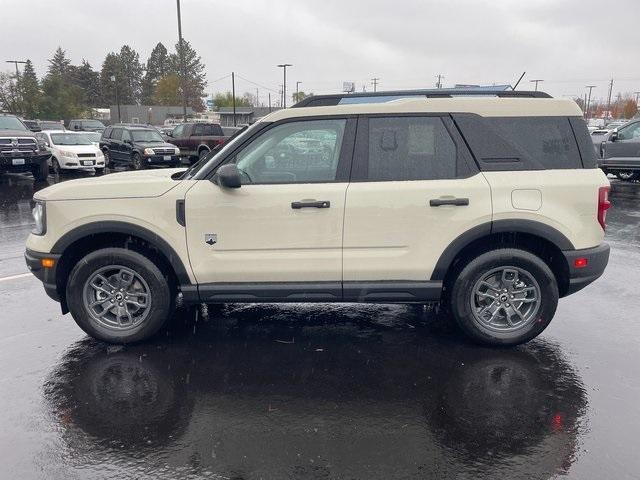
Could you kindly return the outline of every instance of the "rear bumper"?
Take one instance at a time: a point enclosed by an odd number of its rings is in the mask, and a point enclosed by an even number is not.
[[[620,158],[607,158],[603,159],[601,158],[597,159],[597,165],[602,169],[607,171],[632,170],[636,171],[640,169],[640,157],[624,157]]]
[[[24,253],[26,264],[29,269],[38,279],[42,281],[45,291],[49,297],[56,301],[60,302],[60,297],[57,290],[56,279],[56,270],[61,254],[56,254],[36,252],[28,249]],[[47,268],[43,267],[41,261],[45,258],[55,259],[54,266],[51,268]]]
[[[608,263],[610,248],[608,244],[603,243],[596,247],[585,249],[565,251],[562,252],[567,262],[569,270],[569,284],[564,296],[572,294],[582,289],[594,281],[602,275]],[[587,265],[579,269],[575,265],[575,260],[583,258],[587,260]]]

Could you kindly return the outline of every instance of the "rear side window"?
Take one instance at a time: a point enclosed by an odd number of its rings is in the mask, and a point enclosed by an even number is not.
[[[104,131],[102,135],[103,140],[104,139],[109,139],[112,131],[112,127],[107,127]]]
[[[568,118],[564,117],[489,117],[485,119],[492,124],[496,133],[522,153],[523,157],[531,157],[541,164],[545,169],[571,169],[582,168],[582,163],[572,128]]]
[[[369,119],[368,138],[368,161],[366,176],[367,181],[396,181],[450,179],[458,177],[457,147],[440,117],[433,117],[407,116],[409,117],[374,117]]]

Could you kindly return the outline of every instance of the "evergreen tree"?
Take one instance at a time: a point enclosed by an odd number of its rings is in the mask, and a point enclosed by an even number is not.
[[[189,42],[183,39],[182,45],[176,43],[176,53],[171,55],[171,60],[172,70],[180,76],[184,75],[185,79],[185,89],[187,105],[192,107],[196,111],[200,111],[204,110],[204,103],[202,98],[206,96],[205,91],[207,83],[204,71],[205,67],[200,57],[191,46]],[[184,72],[182,72],[180,57],[180,50],[182,50],[184,61]]]
[[[52,59],[49,60],[49,67],[48,72],[42,81],[42,100],[40,103],[40,114],[42,118],[49,119],[62,119],[66,120],[82,114],[86,109],[83,90],[73,82],[75,67],[72,67],[69,59],[67,59],[65,51],[58,47]]]
[[[112,105],[116,105],[115,87],[117,83],[119,97],[120,99],[120,92],[123,91],[124,85],[124,80],[120,68],[120,64],[118,54],[111,52],[106,55],[101,68],[100,77],[100,97],[103,106],[107,107]],[[111,79],[115,77],[115,81]]]
[[[70,67],[72,83],[77,86],[82,90],[84,98],[84,103],[91,107],[98,107],[101,105],[100,92],[100,74],[94,70],[89,63],[83,59],[80,66],[72,66]]]
[[[53,57],[49,61],[48,75],[56,75],[65,78],[69,72],[70,60],[66,56],[66,52],[60,47],[58,47],[55,52]]]
[[[120,65],[120,70],[123,81],[123,90],[119,92],[122,104],[135,104],[140,102],[142,94],[142,87],[143,67],[141,63],[137,52],[127,45],[123,45],[121,49],[118,58]]]
[[[171,73],[171,64],[167,49],[160,41],[153,49],[147,62],[147,68],[142,86],[142,103],[148,105],[153,103],[153,98],[155,94],[157,84],[161,79]]]
[[[22,76],[20,77],[19,90],[21,94],[22,102],[22,111],[27,118],[38,118],[40,114],[40,103],[42,99],[42,95],[40,89],[39,82],[34,68],[32,62],[28,59],[25,64]]]
[[[180,81],[179,77],[175,74],[170,74],[163,77],[157,82],[152,100],[153,104],[170,106],[181,105]]]

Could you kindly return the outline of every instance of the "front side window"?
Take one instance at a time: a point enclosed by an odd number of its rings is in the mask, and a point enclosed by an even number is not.
[[[134,130],[131,132],[134,141],[141,142],[148,142],[152,143],[159,142],[164,142],[163,138],[157,131],[153,130]]]
[[[172,135],[175,137],[181,137],[183,133],[184,127],[184,125],[177,125],[173,130]]]
[[[346,123],[344,119],[302,121],[287,123],[271,128],[248,145],[235,157],[235,162],[243,175],[243,183],[263,184],[280,183],[302,183],[329,182],[335,180]]]
[[[631,140],[640,138],[640,122],[629,125],[629,126],[619,129],[618,134],[618,140]]]
[[[369,123],[368,148],[368,171],[365,177],[370,181],[396,181],[449,179],[457,177],[457,148],[442,121],[439,117],[428,117],[410,116],[408,117],[388,117],[370,118]]]
[[[117,128],[113,129],[113,130],[110,138],[114,140],[122,140],[123,130],[124,129]]]
[[[122,136],[122,140],[125,142],[131,141],[131,133],[127,130],[123,130]]]

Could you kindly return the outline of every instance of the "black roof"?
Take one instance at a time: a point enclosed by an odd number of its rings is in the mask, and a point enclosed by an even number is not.
[[[472,88],[430,89],[405,90],[332,94],[310,96],[293,105],[291,108],[323,106],[334,106],[340,104],[341,100],[346,99],[350,99],[349,104],[366,103],[379,103],[396,99],[397,98],[416,97],[435,98],[451,98],[459,96],[489,96],[517,98],[551,98],[551,95],[544,92],[538,91],[493,90],[485,88]],[[366,101],[371,98],[370,102]]]

